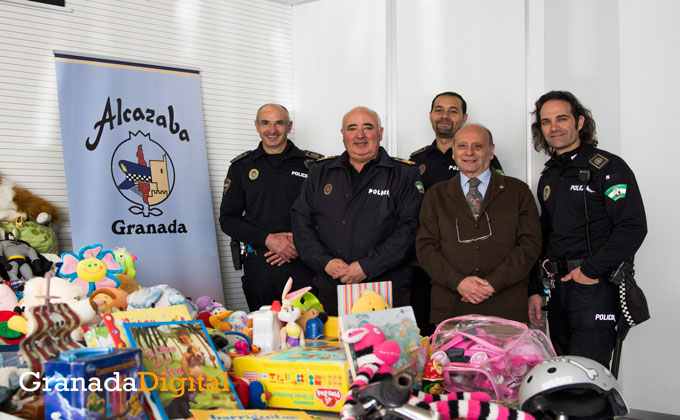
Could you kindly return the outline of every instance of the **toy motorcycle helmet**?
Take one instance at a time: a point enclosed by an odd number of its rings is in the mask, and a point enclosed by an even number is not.
[[[611,418],[628,414],[628,408],[618,383],[610,371],[599,363],[588,358],[577,356],[560,356],[546,361],[532,368],[525,377],[520,385],[519,394],[520,409],[542,418],[561,419],[597,420]]]

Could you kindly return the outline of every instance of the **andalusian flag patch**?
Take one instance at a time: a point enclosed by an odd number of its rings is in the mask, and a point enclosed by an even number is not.
[[[606,195],[610,198],[615,201],[621,198],[624,198],[626,194],[627,185],[625,184],[616,184],[611,187],[605,191],[605,195]]]

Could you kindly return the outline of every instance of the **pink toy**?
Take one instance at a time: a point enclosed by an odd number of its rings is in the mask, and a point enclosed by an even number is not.
[[[488,393],[493,399],[511,402],[517,401],[519,384],[529,368],[553,357],[555,353],[549,340],[541,331],[531,330],[524,324],[501,318],[470,315],[453,318],[440,323],[430,338],[432,358],[440,361],[444,366],[444,387],[447,392],[467,392],[480,391]]]
[[[305,287],[294,292],[288,293],[292,287],[293,282],[292,278],[289,278],[283,290],[281,309],[278,313],[278,319],[287,323],[285,327],[281,329],[280,333],[281,345],[282,349],[298,346],[304,346],[305,342],[304,333],[299,325],[295,322],[301,315],[301,310],[292,305],[292,301],[303,295],[312,288],[310,287]]]
[[[346,342],[354,345],[354,350],[357,358],[358,372],[357,377],[351,386],[362,385],[371,381],[376,382],[392,375],[392,365],[398,361],[400,356],[401,350],[399,346],[395,341],[387,340],[381,329],[376,326],[369,324],[365,324],[360,327],[347,330],[342,334],[342,340]]]

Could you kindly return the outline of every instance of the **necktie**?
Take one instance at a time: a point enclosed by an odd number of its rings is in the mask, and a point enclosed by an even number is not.
[[[480,208],[483,200],[482,195],[477,188],[481,181],[476,178],[469,178],[469,190],[466,196],[466,199],[471,210],[476,219],[479,215]]]

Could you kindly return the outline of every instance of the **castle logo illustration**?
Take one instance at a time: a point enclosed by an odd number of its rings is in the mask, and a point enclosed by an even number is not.
[[[163,211],[157,206],[166,200],[171,195],[174,185],[175,173],[171,158],[163,147],[157,142],[151,139],[150,134],[138,131],[135,133],[129,132],[129,137],[118,145],[114,151],[111,161],[111,169],[113,181],[120,194],[134,205],[128,208],[131,213],[137,215],[141,214],[145,217],[162,215]]]

